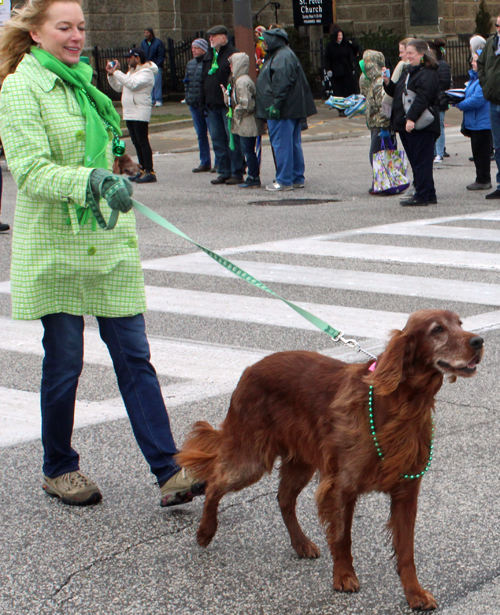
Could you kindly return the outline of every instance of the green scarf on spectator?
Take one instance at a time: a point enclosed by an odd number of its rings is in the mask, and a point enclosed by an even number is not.
[[[94,72],[88,64],[81,62],[68,66],[46,51],[33,46],[31,52],[42,66],[53,72],[67,84],[71,85],[86,122],[85,149],[85,167],[107,169],[108,165],[106,152],[109,141],[113,138],[113,130],[121,137],[120,117],[114,108],[111,99],[90,83]]]

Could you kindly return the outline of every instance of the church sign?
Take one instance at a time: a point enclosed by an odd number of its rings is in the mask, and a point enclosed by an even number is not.
[[[330,25],[333,21],[333,4],[332,0],[293,0],[293,5],[294,27],[297,28],[301,26],[318,25]]]

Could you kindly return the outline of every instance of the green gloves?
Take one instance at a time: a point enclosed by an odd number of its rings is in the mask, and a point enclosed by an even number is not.
[[[89,183],[94,199],[98,203],[101,197],[105,199],[111,209],[125,213],[131,210],[133,206],[131,198],[130,198],[133,193],[133,188],[130,181],[103,169],[96,169],[90,174]]]
[[[269,119],[274,120],[279,120],[280,118],[280,111],[273,106],[275,105],[271,105],[270,107],[266,109],[268,111]]]

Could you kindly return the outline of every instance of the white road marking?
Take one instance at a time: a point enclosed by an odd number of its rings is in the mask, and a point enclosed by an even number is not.
[[[500,285],[447,279],[388,274],[369,272],[289,265],[266,262],[232,260],[232,262],[261,281],[271,284],[286,284],[377,293],[455,301],[486,305],[500,305]],[[222,267],[207,255],[203,254],[204,259],[192,258],[199,255],[187,255],[143,263],[145,269],[229,278],[235,278],[234,274]]]

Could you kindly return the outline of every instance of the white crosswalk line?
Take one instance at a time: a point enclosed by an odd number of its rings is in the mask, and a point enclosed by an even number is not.
[[[344,270],[281,264],[267,262],[231,260],[232,262],[261,281],[270,284],[275,283],[348,290],[447,300],[486,305],[500,305],[500,285],[457,280],[388,274],[350,270]],[[216,261],[205,255],[203,260],[190,258],[191,254],[186,256],[144,263],[144,268],[171,272],[186,273],[219,277],[235,278],[234,274],[220,266]]]

